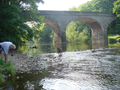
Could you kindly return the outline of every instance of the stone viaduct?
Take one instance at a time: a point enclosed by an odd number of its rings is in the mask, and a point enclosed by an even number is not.
[[[56,47],[62,47],[62,49],[66,42],[66,28],[68,24],[72,21],[78,21],[82,22],[86,24],[91,28],[92,32],[92,48],[107,47],[108,47],[108,46],[107,29],[110,23],[115,19],[115,15],[111,14],[113,13],[108,13],[92,12],[88,12],[72,11],[39,11],[38,17],[39,16],[44,16],[44,23],[48,24],[54,31],[54,44],[58,46]]]

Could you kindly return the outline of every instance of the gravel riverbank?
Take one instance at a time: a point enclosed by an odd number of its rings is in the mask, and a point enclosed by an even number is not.
[[[46,59],[42,58],[46,56],[47,55],[37,54],[23,54],[19,52],[15,52],[15,54],[14,52],[12,57],[10,52],[8,56],[8,61],[12,61],[12,62],[14,65],[16,69],[16,72],[21,73],[23,73],[28,72],[28,73],[32,71],[41,71],[41,69],[45,69],[46,67],[44,63],[43,62],[48,60]]]
[[[57,53],[53,53],[41,54],[34,54],[36,53],[30,54],[32,53],[27,54],[23,54],[19,52],[18,53],[17,51],[13,53],[13,57],[10,52],[8,56],[8,61],[12,61],[12,62],[14,65],[16,69],[16,72],[21,73],[25,73],[25,72],[29,73],[35,71],[41,71],[43,69],[47,69],[45,68],[50,67],[46,64],[48,61],[48,59],[54,59],[57,57],[53,55],[55,54],[59,57]]]

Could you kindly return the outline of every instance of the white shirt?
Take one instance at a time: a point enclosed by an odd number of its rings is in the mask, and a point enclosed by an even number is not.
[[[8,54],[9,48],[12,43],[13,42],[9,42],[8,41],[4,42],[0,43],[0,44],[4,50],[4,53],[7,54]]]

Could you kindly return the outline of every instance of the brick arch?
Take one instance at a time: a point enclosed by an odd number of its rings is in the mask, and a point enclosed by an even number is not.
[[[84,23],[90,26],[92,30],[92,32],[102,32],[102,29],[99,23],[96,21],[92,19],[88,18],[80,18],[73,21],[79,21]]]
[[[49,19],[45,18],[44,21],[44,23],[48,24],[54,31],[56,33],[60,33],[60,27],[57,25],[59,24],[57,24],[53,21]]]

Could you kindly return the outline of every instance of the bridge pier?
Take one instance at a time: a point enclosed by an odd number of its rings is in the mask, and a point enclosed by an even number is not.
[[[99,47],[106,48],[108,47],[108,42],[107,33],[106,33],[102,31],[103,32],[96,32],[92,33],[92,49],[101,48]]]
[[[66,31],[61,31],[61,35],[62,47],[63,51],[66,51],[67,50],[67,46],[66,37]]]
[[[55,51],[57,51],[57,48],[61,48],[62,47],[62,43],[60,35],[54,32],[54,41]]]
[[[64,52],[65,51],[67,50],[66,45],[66,32],[65,32],[61,30],[60,35],[56,33],[54,33],[54,40],[55,50],[56,52],[57,48],[62,48]]]

